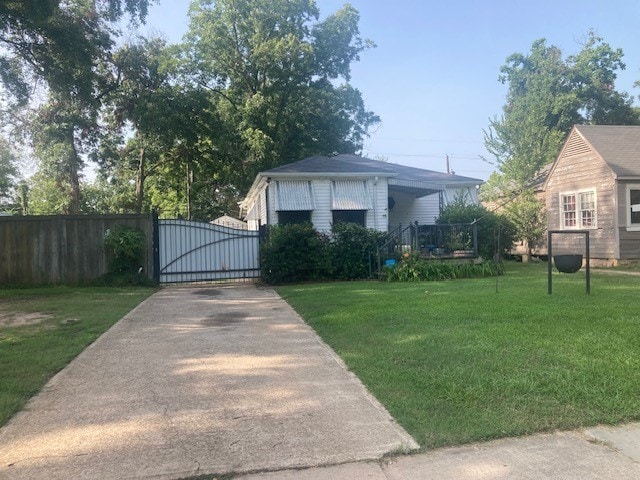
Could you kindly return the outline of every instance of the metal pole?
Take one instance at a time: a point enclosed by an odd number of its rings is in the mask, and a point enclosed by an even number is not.
[[[586,242],[586,292],[589,296],[590,292],[590,246],[589,231],[585,232]]]
[[[152,211],[153,235],[153,279],[156,284],[159,284],[160,280],[160,260],[159,251],[160,247],[159,242],[160,244],[159,237],[160,239],[159,230],[159,222],[157,209],[154,208]]]
[[[548,233],[548,294],[551,295],[552,293],[552,233],[550,230]]]

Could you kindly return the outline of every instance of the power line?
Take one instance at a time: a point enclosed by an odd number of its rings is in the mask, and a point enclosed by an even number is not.
[[[369,152],[368,151],[368,155],[394,156],[395,157],[408,157],[425,158],[444,159],[447,154],[413,154],[391,153]],[[477,160],[482,160],[482,156],[480,154],[476,155],[467,155],[449,154],[450,159]]]

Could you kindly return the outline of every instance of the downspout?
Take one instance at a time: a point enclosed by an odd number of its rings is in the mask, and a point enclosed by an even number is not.
[[[377,232],[379,230],[378,225],[379,225],[378,216],[378,210],[377,206],[378,198],[378,176],[376,176],[375,175],[373,184],[374,186],[373,212],[374,214],[374,228]]]
[[[265,189],[265,201],[266,221],[266,225],[271,225],[271,222],[269,217],[270,213],[269,195],[270,187],[270,180],[268,177],[267,181],[267,185]]]

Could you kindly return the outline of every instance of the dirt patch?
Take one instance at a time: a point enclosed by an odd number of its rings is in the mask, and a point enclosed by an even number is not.
[[[37,312],[28,313],[22,312],[6,312],[0,311],[0,327],[13,327],[38,324],[53,317],[53,315]]]

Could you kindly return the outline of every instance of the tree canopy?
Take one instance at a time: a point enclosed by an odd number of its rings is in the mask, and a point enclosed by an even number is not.
[[[215,159],[225,180],[245,191],[258,171],[294,161],[313,155],[336,152],[353,153],[360,149],[370,127],[379,121],[378,117],[365,108],[361,93],[348,83],[351,65],[363,51],[373,46],[372,42],[361,38],[358,31],[359,13],[348,4],[322,21],[318,21],[319,13],[314,1],[305,0],[289,1],[279,0],[203,0],[192,4],[190,26],[184,46],[185,60],[182,66],[186,80],[211,92],[211,107],[219,120],[221,129],[215,142],[218,146]]]
[[[92,83],[96,59],[111,48],[115,31],[106,24],[120,20],[126,13],[133,22],[144,21],[148,7],[155,0],[24,0],[0,3],[0,43],[4,48],[0,58],[0,80],[15,99],[21,102],[26,101],[36,79],[43,79],[50,88],[61,90],[91,98],[92,92]]]
[[[561,50],[555,46],[549,46],[544,38],[533,42],[530,53],[526,54],[517,53],[509,56],[501,69],[500,81],[508,85],[508,92],[502,115],[491,120],[485,135],[485,146],[495,161],[498,172],[491,178],[485,194],[497,193],[501,195],[509,191],[518,191],[531,185],[542,168],[553,161],[573,124],[638,124],[640,120],[638,110],[633,107],[633,99],[626,93],[617,91],[614,84],[618,71],[625,68],[622,49],[614,49],[601,38],[590,32],[578,54],[563,58]]]
[[[531,245],[538,241],[543,231],[542,206],[532,193],[544,172],[544,167],[552,162],[558,154],[566,136],[574,124],[639,124],[640,116],[629,94],[617,91],[614,84],[618,71],[625,69],[622,50],[613,48],[594,33],[590,32],[579,53],[563,58],[561,49],[550,45],[543,39],[534,41],[528,54],[515,53],[507,58],[500,71],[499,81],[508,85],[508,93],[501,117],[492,118],[485,134],[485,146],[495,162],[496,170],[481,190],[481,199],[512,203],[504,211],[515,227],[517,237]]]

